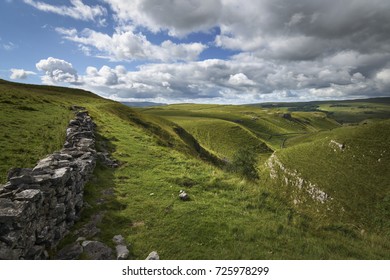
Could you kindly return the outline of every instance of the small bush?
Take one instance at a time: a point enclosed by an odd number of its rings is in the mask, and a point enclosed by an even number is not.
[[[259,179],[259,176],[258,171],[256,167],[257,163],[257,155],[254,151],[254,150],[250,148],[244,147],[245,148],[240,148],[233,156],[232,160],[230,164],[230,169],[231,171],[239,174],[246,178],[246,179],[255,180]]]

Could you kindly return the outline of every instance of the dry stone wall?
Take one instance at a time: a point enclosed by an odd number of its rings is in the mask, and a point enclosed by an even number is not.
[[[8,175],[8,182],[4,185],[0,185],[0,259],[45,259],[49,257],[47,251],[55,247],[79,218],[83,203],[83,197],[84,187],[95,167],[97,156],[95,148],[95,142],[94,131],[95,125],[88,113],[82,107],[72,106],[72,110],[77,110],[75,119],[71,120],[66,132],[66,141],[62,149],[39,161],[33,169],[21,168],[13,168]]]

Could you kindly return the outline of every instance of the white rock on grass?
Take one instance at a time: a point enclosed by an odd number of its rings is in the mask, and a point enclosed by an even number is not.
[[[159,256],[157,252],[155,251],[154,251],[150,253],[146,259],[147,260],[159,260]]]
[[[117,245],[125,245],[125,240],[123,236],[121,235],[115,235],[112,240],[113,240],[113,242]]]
[[[180,199],[184,201],[185,201],[189,200],[189,196],[188,195],[185,191],[181,190],[179,196]]]
[[[128,258],[129,254],[129,250],[128,250],[126,245],[118,245],[116,246],[117,260],[126,260]]]

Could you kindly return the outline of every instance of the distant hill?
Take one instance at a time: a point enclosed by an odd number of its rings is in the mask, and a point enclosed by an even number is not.
[[[130,107],[149,107],[162,106],[167,105],[166,103],[162,103],[148,102],[120,102],[123,104]]]

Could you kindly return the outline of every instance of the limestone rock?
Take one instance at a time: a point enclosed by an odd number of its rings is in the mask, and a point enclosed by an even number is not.
[[[125,245],[125,240],[123,236],[121,235],[115,235],[112,240],[113,240],[113,242],[117,245]]]
[[[58,253],[56,257],[56,259],[63,260],[74,260],[79,259],[80,256],[83,252],[83,248],[80,244],[76,242],[62,248]]]
[[[8,182],[12,177],[16,177],[24,175],[28,175],[31,174],[32,169],[30,168],[12,168],[8,171],[7,178]]]
[[[147,260],[158,260],[160,259],[158,253],[156,251],[152,251],[148,256],[146,259]]]
[[[179,196],[179,198],[183,201],[188,201],[190,199],[188,195],[185,191],[181,190]]]
[[[85,184],[92,173],[96,164],[97,157],[95,147],[94,124],[87,111],[77,113],[76,117],[68,125],[65,148],[51,154],[40,160],[34,168],[12,168],[8,174],[8,182],[0,186],[0,259],[48,259],[47,250],[55,248],[58,243],[68,232],[80,215],[83,205],[83,192]],[[100,259],[111,258],[111,249],[101,243],[84,244],[93,259]],[[59,254],[61,259],[76,259],[83,251],[83,247],[77,241]],[[86,234],[81,236],[90,237],[100,232],[96,225],[101,221],[101,214],[97,214],[85,229]],[[73,110],[78,111],[86,109],[81,107],[73,106]]]
[[[84,253],[88,259],[95,260],[107,260],[112,259],[112,249],[103,243],[98,241],[85,241],[81,243],[84,250]]]
[[[15,200],[21,200],[32,201],[36,201],[41,199],[42,195],[41,191],[37,189],[27,189],[15,195]]]
[[[129,251],[126,245],[118,245],[116,246],[117,260],[123,260],[127,259],[129,255]]]

